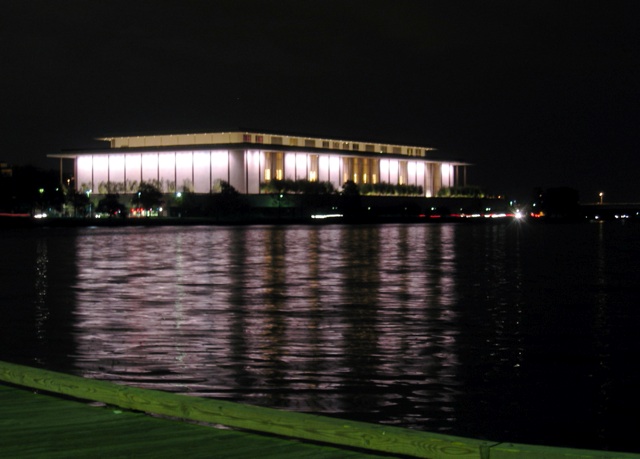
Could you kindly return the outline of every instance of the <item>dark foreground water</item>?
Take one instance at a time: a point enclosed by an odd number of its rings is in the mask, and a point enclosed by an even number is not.
[[[0,231],[0,359],[144,387],[492,440],[629,451],[637,450],[637,416],[640,411],[640,300],[640,226],[610,222],[604,224],[538,225],[517,224],[483,225],[444,224],[440,225],[41,229]]]

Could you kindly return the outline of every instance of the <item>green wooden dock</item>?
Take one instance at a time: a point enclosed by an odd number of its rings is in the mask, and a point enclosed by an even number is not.
[[[315,458],[322,459],[345,458],[375,458],[380,456],[331,447],[243,432],[154,417],[145,414],[102,405],[98,406],[54,397],[12,387],[0,385],[0,458],[205,458],[214,457],[237,458],[261,457],[266,458]]]
[[[264,457],[355,458],[398,457],[492,459],[516,458],[557,459],[563,458],[584,459],[640,459],[640,454],[607,452],[483,441],[400,428],[271,409],[136,388],[7,363],[0,363],[0,458],[117,458],[136,457],[243,458]]]

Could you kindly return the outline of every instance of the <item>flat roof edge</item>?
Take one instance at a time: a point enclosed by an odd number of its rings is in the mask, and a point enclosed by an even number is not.
[[[251,150],[280,151],[325,154],[338,154],[344,156],[375,158],[385,158],[407,160],[417,160],[431,162],[447,163],[457,165],[466,165],[471,166],[472,164],[461,160],[428,156],[410,156],[405,154],[391,153],[385,153],[312,147],[266,144],[242,143],[233,143],[231,144],[209,144],[133,147],[87,149],[50,154],[46,157],[60,159],[75,159],[81,156],[136,153],[169,152],[185,152],[203,150]]]
[[[424,149],[430,151],[437,150],[437,148],[424,145],[412,145],[401,143],[378,140],[351,139],[332,137],[291,133],[282,133],[257,130],[240,130],[227,130],[204,132],[196,132],[174,133],[152,134],[113,136],[98,137],[94,140],[109,142],[116,140],[130,139],[180,137],[218,135],[244,135],[294,138],[308,140],[335,142],[351,144],[366,144],[381,145],[393,147],[415,148]]]

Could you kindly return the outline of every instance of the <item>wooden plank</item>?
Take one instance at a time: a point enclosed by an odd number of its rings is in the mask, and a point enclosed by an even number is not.
[[[23,386],[35,388],[88,400],[94,400],[129,409],[244,429],[283,436],[375,451],[431,459],[449,459],[454,458],[481,459],[481,449],[485,452],[493,443],[477,440],[400,428],[284,411],[211,399],[206,399],[131,387],[28,367],[0,361],[0,380]]]
[[[481,459],[505,459],[520,458],[529,459],[640,459],[640,454],[601,451],[482,441],[399,428],[258,407],[217,400],[192,397],[124,386],[109,382],[92,380],[8,363],[0,361],[0,381],[21,385],[88,400],[93,400],[128,409],[192,420],[325,443],[400,455],[436,459],[466,458]],[[54,416],[49,407],[36,404],[35,408]],[[16,410],[16,404],[2,404],[2,411]],[[20,420],[22,427],[30,428],[29,420]],[[161,442],[164,434],[160,432],[157,438]],[[0,427],[6,427],[0,421]],[[245,453],[249,454],[252,446]]]
[[[152,457],[156,459],[183,457],[225,457],[230,459],[252,457],[283,459],[313,458],[322,459],[383,459],[379,456],[366,454],[361,452],[322,446],[243,432],[217,429],[211,427],[157,418],[112,407],[97,407],[75,401],[39,394],[30,393],[26,390],[0,385],[0,458],[87,458]],[[17,409],[20,404],[24,406],[23,410]]]
[[[511,443],[501,443],[491,448],[490,455],[490,459],[636,459],[640,458],[640,454],[591,450],[553,447]]]

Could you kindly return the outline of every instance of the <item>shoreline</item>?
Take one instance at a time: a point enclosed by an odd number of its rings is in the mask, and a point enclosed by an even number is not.
[[[433,218],[426,216],[392,216],[388,217],[380,216],[363,216],[361,217],[338,217],[316,218],[294,217],[249,217],[227,218],[183,217],[150,217],[116,218],[93,218],[51,217],[38,219],[30,217],[0,217],[0,228],[44,228],[48,227],[63,228],[94,227],[146,227],[169,226],[241,226],[264,225],[305,225],[316,226],[338,224],[356,225],[373,224],[409,224],[418,223],[427,224],[450,223],[486,223],[491,224],[512,222],[515,217],[489,218],[464,218],[444,216]]]

